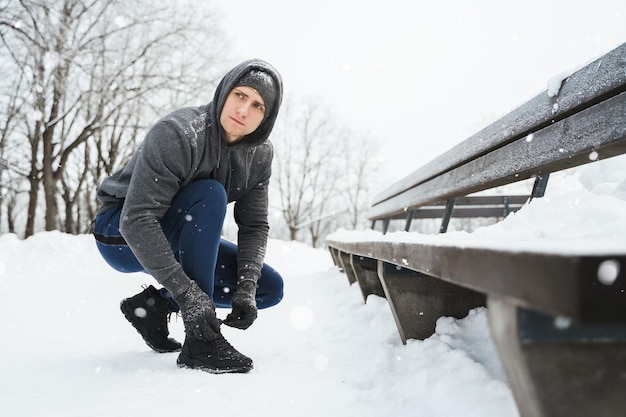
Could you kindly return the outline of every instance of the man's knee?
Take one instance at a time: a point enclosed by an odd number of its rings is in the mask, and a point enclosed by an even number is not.
[[[192,188],[193,188],[195,193],[196,193],[200,196],[209,198],[213,201],[219,202],[223,202],[224,205],[227,204],[227,193],[223,185],[218,181],[214,179],[205,179],[201,180],[197,180],[186,186]]]

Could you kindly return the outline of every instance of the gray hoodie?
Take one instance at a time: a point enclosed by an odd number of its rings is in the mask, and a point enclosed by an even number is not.
[[[204,179],[216,179],[225,186],[229,202],[235,202],[234,213],[238,228],[238,275],[257,281],[264,260],[269,228],[268,221],[268,189],[274,148],[268,138],[273,128],[282,99],[282,80],[278,72],[269,64],[260,60],[250,60],[242,63],[227,73],[218,85],[212,102],[205,106],[179,109],[161,119],[150,129],[141,145],[125,167],[104,180],[96,195],[102,203],[101,212],[106,211],[120,201],[124,201],[120,223],[120,232],[143,267],[176,297],[189,287],[190,280],[176,260],[159,222],[169,208],[173,198],[180,188],[195,180]],[[227,145],[219,120],[226,98],[241,76],[255,68],[267,72],[274,78],[277,89],[276,100],[258,129],[232,146]]]

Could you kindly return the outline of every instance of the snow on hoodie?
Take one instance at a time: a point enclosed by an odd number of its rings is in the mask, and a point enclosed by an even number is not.
[[[143,267],[176,297],[186,291],[191,282],[176,260],[159,222],[169,208],[173,198],[180,189],[195,180],[215,179],[225,186],[229,202],[235,202],[235,219],[238,225],[238,275],[257,281],[264,260],[269,229],[268,220],[268,190],[274,148],[268,138],[273,128],[282,99],[282,80],[280,74],[269,64],[261,60],[254,59],[243,62],[227,73],[218,85],[212,102],[207,105],[179,109],[159,120],[148,132],[144,140],[126,166],[103,181],[96,196],[103,204],[98,212],[104,212],[119,202],[124,200],[120,223],[120,232]],[[262,123],[256,130],[233,145],[227,145],[219,120],[226,98],[241,77],[253,69],[262,70],[273,77],[276,88],[276,97]]]

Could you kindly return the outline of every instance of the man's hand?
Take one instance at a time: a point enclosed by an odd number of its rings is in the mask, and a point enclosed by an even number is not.
[[[210,298],[198,285],[195,281],[192,281],[190,288],[175,299],[179,306],[183,320],[186,334],[195,338],[210,341],[219,335],[221,322],[216,316],[214,304]]]
[[[243,280],[238,283],[236,291],[231,300],[232,312],[228,314],[224,322],[226,325],[244,330],[250,327],[257,317],[257,310],[255,297],[256,295],[256,283],[252,280]]]

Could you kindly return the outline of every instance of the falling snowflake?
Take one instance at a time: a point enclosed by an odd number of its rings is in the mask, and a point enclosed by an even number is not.
[[[609,286],[615,283],[619,275],[620,271],[620,265],[618,261],[614,260],[608,260],[601,263],[598,268],[598,281],[603,284]]]

